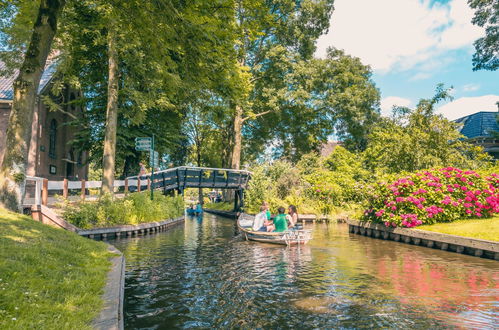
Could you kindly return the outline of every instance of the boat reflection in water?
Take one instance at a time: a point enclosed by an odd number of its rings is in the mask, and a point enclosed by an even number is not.
[[[446,328],[450,327],[491,328],[497,325],[499,293],[497,261],[349,234],[345,224],[312,224],[314,236],[308,245],[287,246],[246,241],[238,234],[235,221],[206,214],[202,219],[186,219],[185,225],[153,235],[112,241],[124,253],[127,261],[125,299],[125,328],[165,328],[208,327],[223,328],[242,327],[255,328],[339,328],[387,327],[392,328]]]

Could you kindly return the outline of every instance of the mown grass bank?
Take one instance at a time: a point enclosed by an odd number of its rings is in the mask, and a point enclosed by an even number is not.
[[[499,215],[492,218],[458,220],[451,223],[439,223],[431,225],[418,226],[416,230],[418,229],[460,236],[493,241],[499,241]]]
[[[20,214],[12,213],[0,208],[0,329],[82,329],[91,328],[90,323],[100,312],[102,305],[101,297],[111,263],[108,259],[113,255],[108,252],[106,244],[83,238],[74,233],[44,225]]]
[[[234,203],[232,202],[220,202],[218,203],[206,203],[202,206],[205,207],[203,208],[216,210],[223,211],[233,211],[234,207]]]

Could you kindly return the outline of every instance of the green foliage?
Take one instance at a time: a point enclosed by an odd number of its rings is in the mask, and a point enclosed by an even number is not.
[[[25,216],[0,209],[0,329],[27,329],[31,328],[48,329],[92,329],[91,323],[98,314],[103,303],[101,297],[110,266],[109,258],[113,255],[108,252],[106,244],[81,237],[75,233],[45,225]]]
[[[399,108],[395,110],[391,118],[382,119],[368,136],[368,146],[364,153],[365,162],[367,167],[370,171],[378,171],[392,173],[399,173],[405,171],[411,172],[422,169],[435,167],[452,166],[475,169],[485,166],[490,162],[491,158],[488,154],[484,153],[482,148],[465,142],[462,135],[457,130],[457,124],[446,119],[441,115],[435,114],[434,106],[441,101],[449,98],[448,90],[443,89],[442,85],[438,85],[434,98],[420,100],[416,109]]]
[[[493,71],[499,69],[499,6],[496,0],[468,0],[468,3],[472,9],[476,10],[472,23],[485,29],[485,36],[476,40],[474,44],[476,52],[473,56],[473,70],[479,70],[483,69]]]
[[[175,197],[164,196],[159,192],[155,192],[153,201],[149,199],[150,193],[148,192],[128,194],[124,199],[113,199],[108,195],[103,196],[96,202],[81,202],[74,205],[70,204],[65,205],[63,212],[64,219],[78,227],[87,229],[97,227],[107,227],[119,225],[130,224],[135,225],[141,223],[154,222],[178,217],[184,214],[184,203],[181,196]]]
[[[247,208],[250,212],[258,212],[262,202],[267,201],[273,210],[280,206],[296,205],[301,213],[310,213],[320,215],[336,214],[339,209],[348,208],[352,210],[357,208],[350,205],[360,202],[364,193],[363,189],[366,181],[370,176],[366,170],[362,168],[358,155],[351,153],[344,148],[338,146],[326,160],[313,153],[305,155],[295,166],[290,162],[281,160],[273,163],[256,166],[251,169],[253,173],[252,178],[249,183],[245,201]]]
[[[204,208],[209,209],[225,211],[233,211],[234,207],[233,203],[229,202],[221,202],[217,203],[205,203],[203,206]]]

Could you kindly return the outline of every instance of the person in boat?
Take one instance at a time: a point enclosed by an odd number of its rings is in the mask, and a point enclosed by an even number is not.
[[[195,212],[198,214],[201,214],[203,212],[202,207],[200,203],[197,203]]]
[[[267,220],[267,216],[266,211],[263,205],[260,208],[260,213],[257,214],[254,219],[252,229],[255,231],[266,231],[266,228],[264,224]]]
[[[286,217],[286,219],[288,223],[288,227],[291,228],[295,227],[298,221],[298,215],[297,210],[295,205],[290,205],[288,208],[288,214]]]
[[[272,225],[271,216],[270,207],[269,209],[269,204],[265,201],[263,201],[261,207],[262,208],[265,210],[266,218],[265,223],[264,221],[264,226],[267,226],[265,227]]]
[[[279,207],[278,210],[278,215],[273,219],[273,223],[272,225],[267,227],[267,231],[279,232],[283,232],[287,230],[288,228],[285,211],[285,207]]]

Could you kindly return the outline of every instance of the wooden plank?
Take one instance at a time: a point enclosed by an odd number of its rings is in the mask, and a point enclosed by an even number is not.
[[[43,179],[42,190],[42,205],[47,205],[48,201],[48,179]]]

